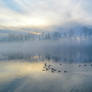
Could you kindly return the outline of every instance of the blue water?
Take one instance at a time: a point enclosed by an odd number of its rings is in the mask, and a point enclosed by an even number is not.
[[[0,43],[0,92],[92,92],[92,85],[91,87],[92,81],[92,47],[91,40],[80,41],[70,40],[59,40],[57,41],[53,40],[47,41],[36,41],[16,42],[7,42]],[[56,70],[53,73],[52,68]],[[49,65],[51,65],[49,70],[48,67]]]

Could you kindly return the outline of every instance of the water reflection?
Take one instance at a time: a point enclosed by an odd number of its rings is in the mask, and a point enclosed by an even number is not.
[[[27,76],[27,75],[32,73],[33,75],[35,73],[36,74],[40,72],[41,72],[43,64],[44,63],[39,62],[41,63],[36,63],[22,62],[17,62],[19,61],[15,62],[17,61],[14,61],[10,62],[0,62],[0,83],[8,79],[9,81],[9,77],[11,81],[12,78],[21,77]]]
[[[91,64],[92,58],[92,45],[91,40],[87,40],[78,42],[74,40],[65,39],[67,40],[62,40],[52,41],[54,40],[46,41],[32,41],[20,42],[4,43],[0,43],[0,92],[92,92],[92,86],[91,88],[92,80],[92,62]]]
[[[92,68],[91,63],[83,63],[79,64],[71,63],[62,63],[62,64],[58,62],[47,62],[49,61],[41,62],[33,62],[15,61],[10,61],[6,62],[0,62],[0,92],[92,92],[92,86],[91,88],[92,80]],[[47,66],[51,65],[56,70],[53,74],[50,70],[46,71],[42,71],[45,64]],[[62,72],[58,72],[59,69]],[[63,72],[66,71],[68,72]]]

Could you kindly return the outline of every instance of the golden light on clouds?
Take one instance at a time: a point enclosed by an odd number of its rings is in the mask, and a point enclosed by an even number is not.
[[[50,22],[46,19],[44,18],[45,19],[41,18],[33,17],[35,18],[30,19],[30,18],[25,20],[25,21],[24,25],[28,25],[34,27],[44,27],[48,26]]]
[[[45,27],[50,25],[50,20],[48,18],[39,16],[38,15],[36,16],[20,16],[20,19],[15,21],[17,22],[13,25],[16,27]]]
[[[14,27],[17,28],[42,28],[47,27],[51,25],[51,20],[48,19],[50,18],[44,18],[40,16],[33,16],[35,17],[29,16],[23,16],[25,15],[21,16],[23,15],[16,15],[18,14],[14,15],[13,17],[9,17],[9,15],[7,19],[9,20],[6,20],[11,22],[2,23],[2,27],[3,26],[10,28]]]

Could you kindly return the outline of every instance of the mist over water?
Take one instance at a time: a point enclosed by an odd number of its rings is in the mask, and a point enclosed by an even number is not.
[[[27,41],[13,42],[1,42],[0,45],[0,92],[91,92],[92,90],[91,83],[92,85],[92,46],[91,39],[81,40],[64,39],[60,40],[39,40],[41,41],[36,40],[32,41],[32,40]],[[56,69],[55,70],[54,73],[51,69]],[[50,70],[49,68],[48,70],[50,64],[51,68]],[[46,71],[44,68],[44,67],[47,69]],[[46,66],[46,67],[44,66],[45,64]]]
[[[92,55],[91,57],[92,51],[92,46],[91,39],[81,40],[64,39],[60,40],[39,40],[41,41],[36,40],[32,41],[33,40],[28,41],[14,42],[0,43],[0,60],[19,60],[17,59],[22,60],[20,59],[25,60],[31,61],[35,60],[39,61],[41,60],[45,61],[43,60],[50,60],[64,62],[76,62],[74,63],[81,62],[91,62],[92,60]]]

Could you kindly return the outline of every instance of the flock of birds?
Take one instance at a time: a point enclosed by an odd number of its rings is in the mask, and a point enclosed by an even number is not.
[[[43,70],[41,71],[49,71],[53,73],[56,72],[60,73],[61,71],[62,73],[62,71],[55,68],[54,67],[53,65],[45,63],[43,67]],[[79,64],[78,67],[83,67],[81,66],[87,67],[89,65],[86,64],[82,64],[84,65]],[[63,69],[63,73],[67,73],[68,71],[69,70],[64,70]],[[61,66],[64,64],[59,64]],[[92,66],[92,64],[90,64],[91,68]]]

